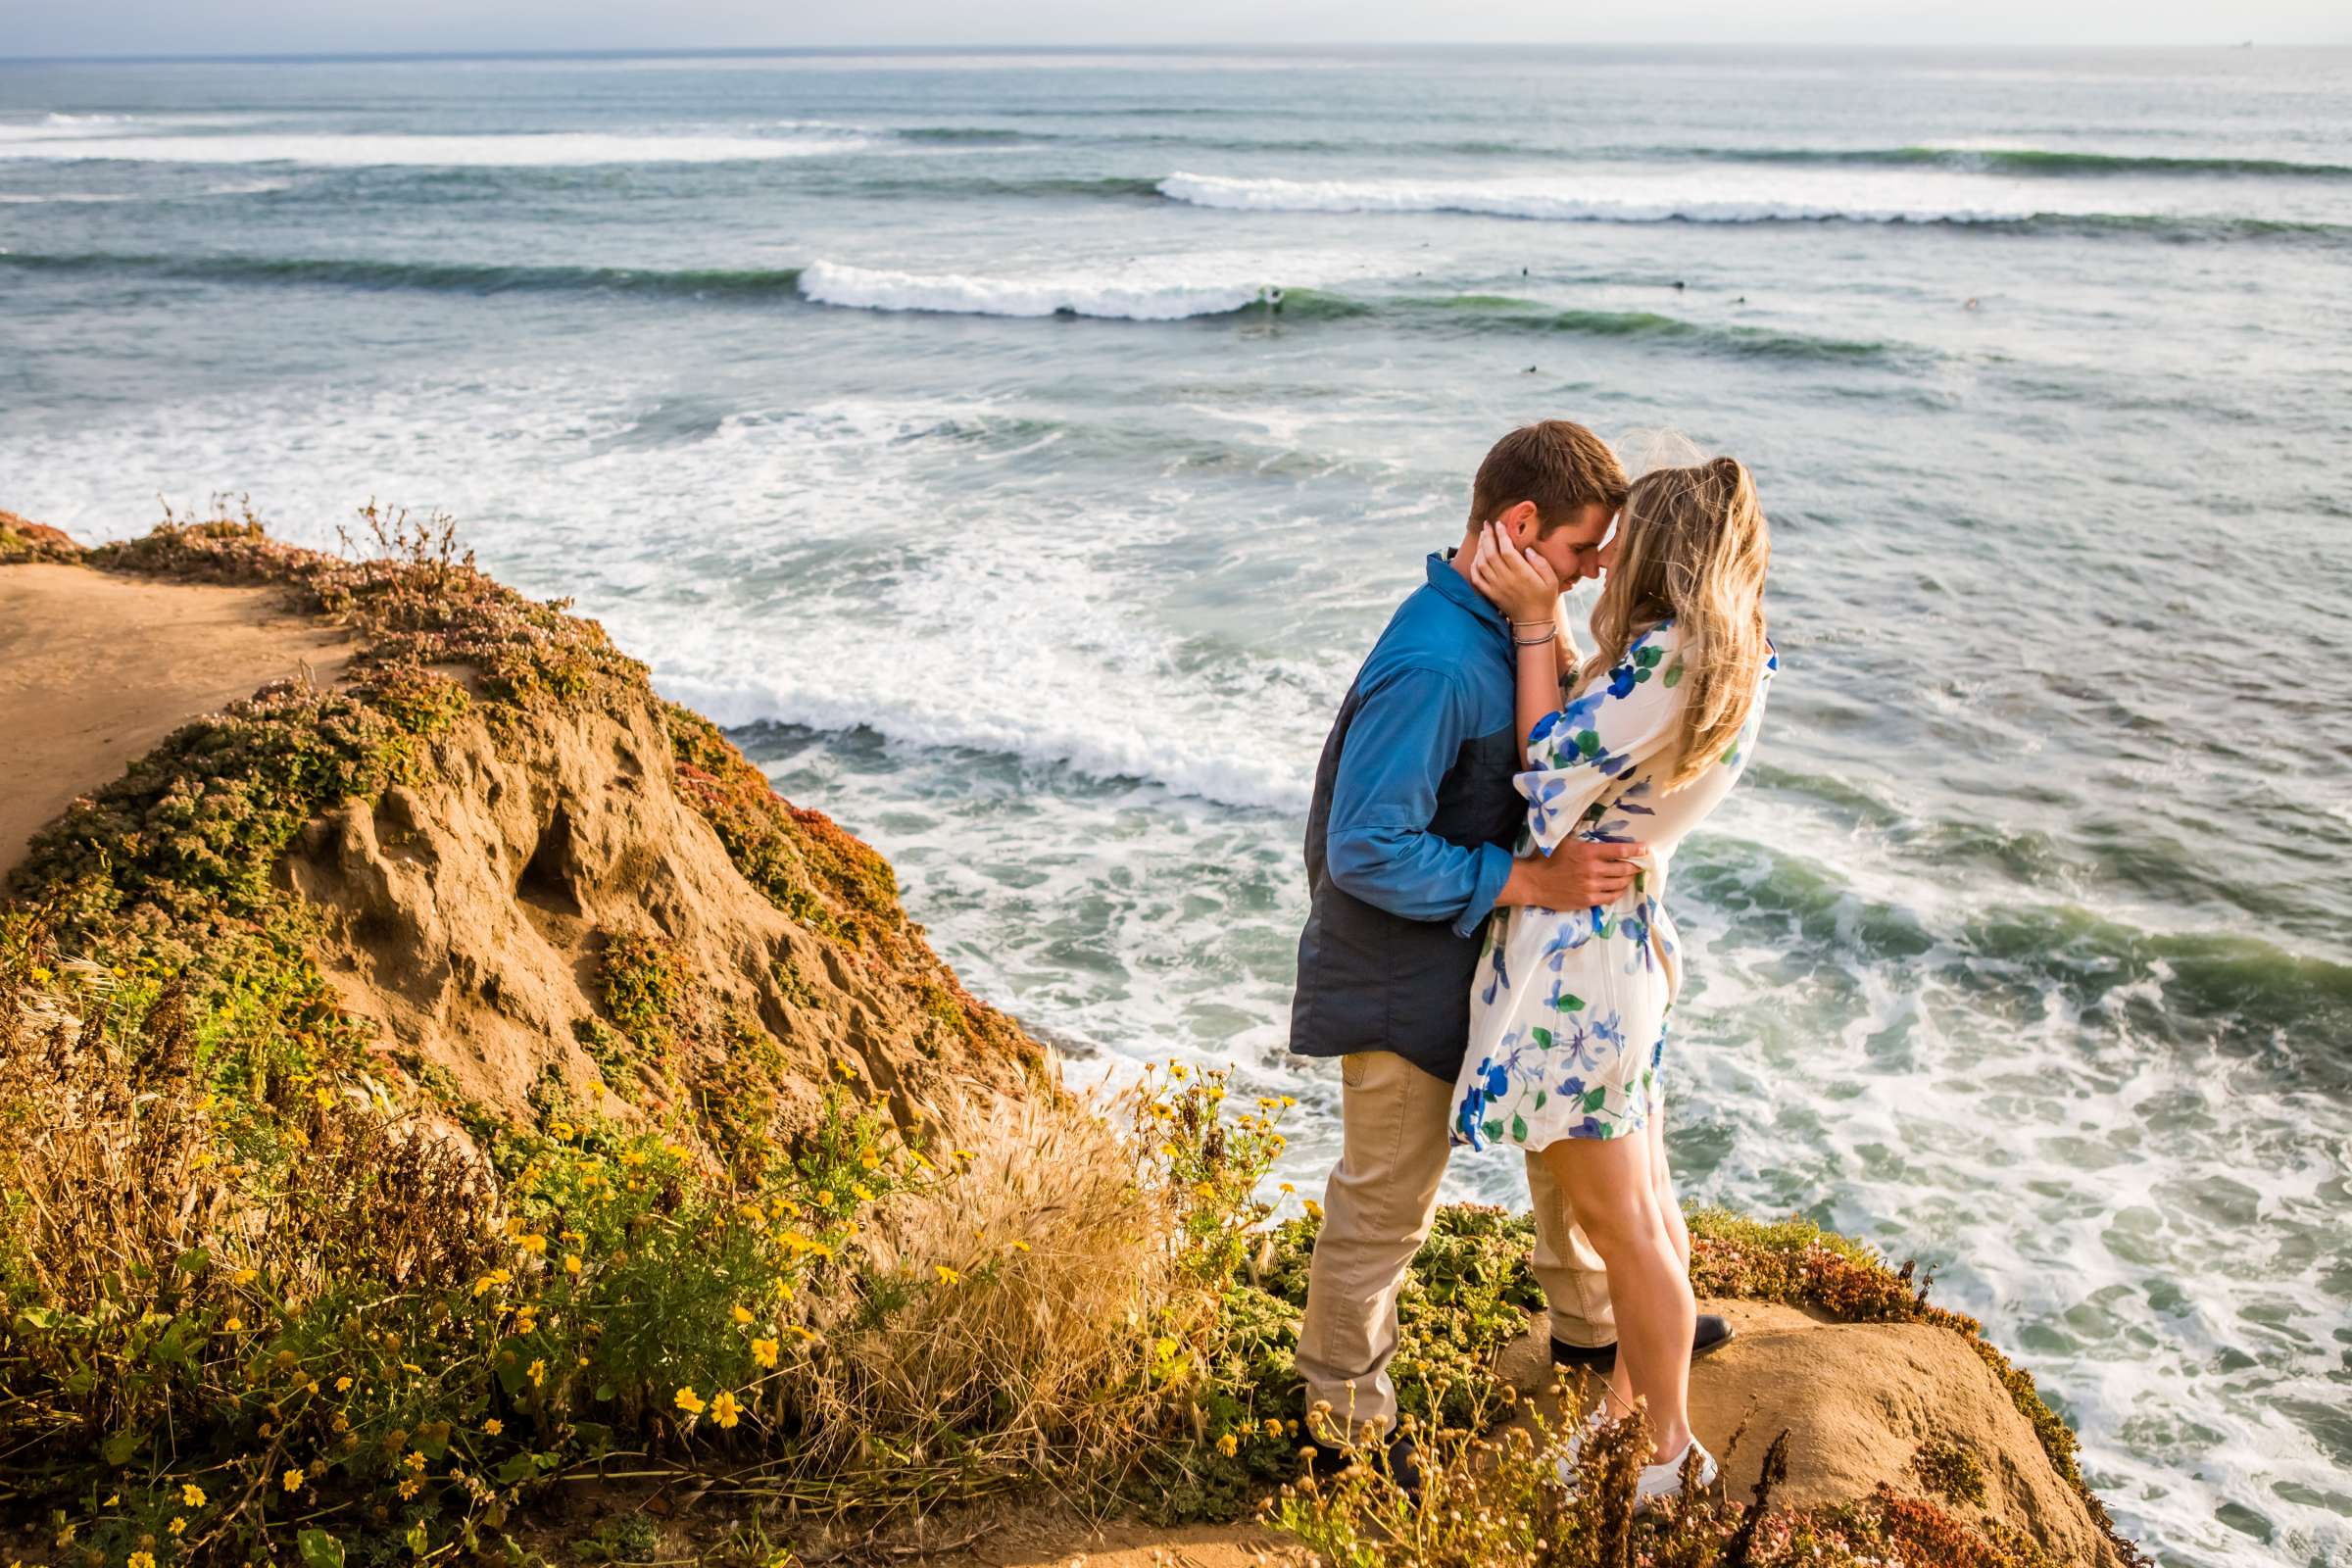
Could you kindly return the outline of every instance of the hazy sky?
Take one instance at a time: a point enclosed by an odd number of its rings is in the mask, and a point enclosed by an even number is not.
[[[1107,4],[1091,0],[0,0],[0,56],[819,46],[1400,42],[1404,41],[2011,45],[2133,44],[2167,45],[2352,43],[2352,7],[2343,0],[1968,0],[1964,3],[1892,3],[1888,0],[1653,0],[1600,7],[1564,0],[1495,0],[1474,5],[1427,0],[1187,0],[1175,5]]]

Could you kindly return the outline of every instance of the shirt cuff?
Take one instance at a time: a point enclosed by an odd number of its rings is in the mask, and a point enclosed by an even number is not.
[[[1466,938],[1474,935],[1491,913],[1510,873],[1514,858],[1511,852],[1498,845],[1488,844],[1478,846],[1479,860],[1469,903],[1452,927],[1455,934]]]

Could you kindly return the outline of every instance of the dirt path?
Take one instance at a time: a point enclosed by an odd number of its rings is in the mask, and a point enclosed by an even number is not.
[[[79,796],[119,775],[128,762],[190,718],[219,709],[271,681],[309,671],[322,685],[338,679],[353,648],[343,634],[288,610],[278,589],[162,584],[68,564],[28,564],[0,566],[0,877],[19,863],[28,838]]]

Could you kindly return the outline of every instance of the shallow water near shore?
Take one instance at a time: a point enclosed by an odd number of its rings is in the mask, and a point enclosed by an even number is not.
[[[1243,1088],[1299,1098],[1286,1178],[1312,1193],[1333,1153],[1336,1075],[1284,1053],[1308,777],[1331,711],[1389,611],[1460,528],[1469,472],[1494,434],[1529,417],[1578,416],[1637,452],[1666,425],[1751,463],[1777,530],[1773,618],[1785,669],[1750,779],[1677,863],[1691,981],[1671,1061],[1673,1147],[1687,1194],[1755,1213],[1803,1212],[1936,1269],[1939,1298],[1980,1315],[2083,1434],[2085,1469],[2123,1525],[2167,1564],[2332,1563],[2352,1549],[2352,54],[1750,54],[1601,52],[792,57],[0,67],[0,504],[96,540],[220,487],[248,489],[281,533],[323,546],[367,495],[456,513],[490,570],[601,617],[669,694],[728,723],[790,798],[824,808],[888,854],[944,954],[1089,1073],[1118,1077],[1150,1059],[1232,1064]],[[1451,1196],[1523,1202],[1510,1161],[1463,1156]]]

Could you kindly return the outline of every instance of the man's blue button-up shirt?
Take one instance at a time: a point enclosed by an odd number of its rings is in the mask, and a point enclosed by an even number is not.
[[[1428,557],[1426,583],[1402,603],[1356,676],[1361,702],[1344,743],[1333,791],[1325,844],[1330,880],[1350,896],[1405,919],[1447,923],[1458,936],[1470,937],[1488,916],[1509,874],[1512,853],[1498,844],[1453,844],[1430,831],[1439,787],[1467,741],[1515,725],[1514,671],[1506,618],[1451,564],[1449,552]]]

